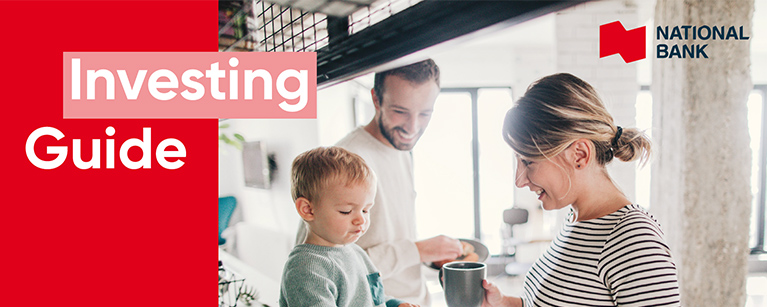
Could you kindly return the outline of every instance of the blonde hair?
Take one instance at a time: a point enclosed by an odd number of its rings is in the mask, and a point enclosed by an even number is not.
[[[297,156],[292,163],[291,180],[291,193],[294,201],[300,197],[304,197],[310,201],[315,201],[319,199],[323,189],[327,188],[333,180],[338,179],[347,186],[354,184],[375,184],[375,175],[360,156],[340,147],[318,147],[305,152]]]
[[[644,164],[649,158],[651,150],[651,142],[643,132],[635,128],[628,129],[617,126],[596,91],[591,85],[577,77],[566,73],[561,73],[542,78],[530,85],[526,92],[506,114],[503,130],[503,138],[517,154],[532,159],[550,159],[568,148],[575,140],[583,138],[591,141],[594,145],[597,163],[603,166],[610,162],[614,157],[626,162],[638,159]]]

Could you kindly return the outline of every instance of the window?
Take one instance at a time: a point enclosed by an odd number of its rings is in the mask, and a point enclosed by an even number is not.
[[[488,246],[491,254],[499,254],[502,246],[503,210],[513,207],[514,164],[513,153],[501,136],[502,123],[506,112],[513,104],[510,88],[445,88],[438,98],[432,120],[413,153],[415,168],[415,181],[417,196],[416,214],[419,237],[426,238],[441,234],[459,238],[479,238]],[[751,182],[753,197],[749,245],[754,253],[766,253],[765,245],[767,213],[765,209],[767,170],[762,166],[767,165],[767,154],[764,149],[767,125],[761,125],[767,117],[767,85],[756,85],[748,100],[748,125],[751,138],[752,162],[752,177]],[[636,103],[636,126],[651,136],[653,101],[649,86],[643,86],[638,93]],[[636,172],[636,202],[646,207],[650,207],[650,193],[651,167],[647,165]]]
[[[415,169],[415,182],[417,194],[416,216],[419,237],[426,238],[441,234],[459,238],[480,238],[488,247],[491,254],[499,254],[502,246],[503,210],[512,207],[514,184],[513,152],[503,140],[501,131],[505,114],[512,106],[511,90],[507,88],[444,88],[438,98],[430,124],[413,152]]]
[[[426,238],[441,234],[459,238],[474,238],[472,218],[474,212],[472,150],[472,98],[468,92],[443,92],[438,97],[430,123],[413,152],[415,178],[417,231],[420,238]]]
[[[762,125],[767,117],[765,105],[767,104],[767,85],[756,85],[750,95],[747,103],[748,111],[748,124],[751,141],[750,145],[752,153],[752,175],[751,179],[752,201],[752,209],[750,225],[750,236],[749,245],[752,249],[752,253],[763,253],[766,251],[765,246],[765,239],[767,232],[765,228],[765,221],[767,217],[767,213],[765,209],[765,199],[767,196],[765,192],[765,184],[767,184],[767,173],[764,166],[767,165],[767,154],[764,147],[767,142],[765,142],[767,125]]]
[[[636,126],[639,130],[643,130],[651,140],[652,138],[652,116],[653,104],[652,95],[648,86],[642,86],[638,94],[635,107],[636,109]],[[651,166],[649,162],[646,165],[636,170],[635,191],[636,198],[634,201],[638,204],[649,209],[651,202],[650,191],[651,183]]]

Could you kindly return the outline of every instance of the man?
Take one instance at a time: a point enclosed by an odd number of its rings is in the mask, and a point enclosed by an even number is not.
[[[362,156],[377,175],[378,182],[375,204],[370,213],[371,223],[368,231],[356,243],[365,250],[382,275],[384,286],[389,295],[424,306],[430,306],[431,301],[422,271],[423,263],[457,258],[461,253],[461,245],[458,240],[444,236],[439,236],[416,242],[415,197],[412,156],[411,151],[429,123],[435,102],[440,90],[439,83],[439,69],[432,59],[376,74],[371,94],[376,111],[374,118],[365,126],[357,128],[336,144]],[[303,238],[305,231],[298,237]]]

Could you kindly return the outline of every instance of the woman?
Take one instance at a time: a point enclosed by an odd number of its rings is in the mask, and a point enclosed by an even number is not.
[[[517,164],[515,184],[520,188],[527,187],[538,195],[544,209],[551,210],[564,208],[570,205],[571,211],[562,229],[547,250],[533,265],[525,277],[524,292],[522,298],[503,296],[495,285],[485,281],[486,295],[485,307],[510,306],[676,306],[680,305],[676,268],[658,222],[641,207],[631,202],[609,176],[605,166],[615,158],[626,162],[638,159],[645,163],[649,157],[651,146],[649,139],[638,129],[624,129],[616,125],[595,90],[586,82],[570,74],[558,74],[545,77],[532,84],[525,94],[506,115],[503,131],[504,138],[516,153]]]

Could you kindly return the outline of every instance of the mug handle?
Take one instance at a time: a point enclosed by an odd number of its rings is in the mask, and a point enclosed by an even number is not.
[[[443,276],[444,267],[443,267],[441,268],[440,268],[438,276],[439,276],[438,278],[441,286],[443,289],[444,291]]]

